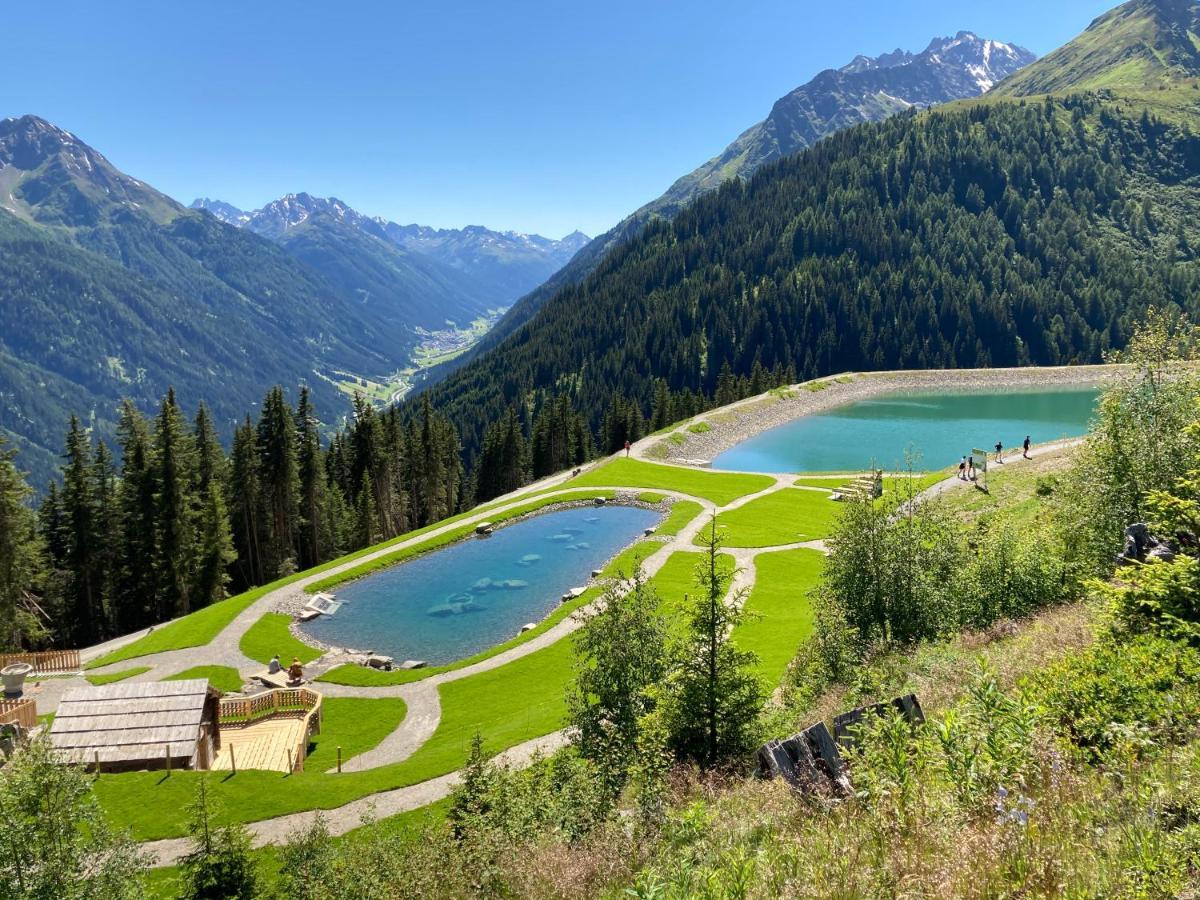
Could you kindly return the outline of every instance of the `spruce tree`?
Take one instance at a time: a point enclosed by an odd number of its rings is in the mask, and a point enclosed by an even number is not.
[[[264,531],[266,542],[264,549],[265,573],[267,577],[278,577],[294,570],[299,519],[299,480],[295,418],[284,397],[282,388],[277,386],[269,391],[265,398],[256,433],[256,449],[259,479],[265,512]]]
[[[191,494],[196,478],[196,457],[194,443],[185,426],[183,415],[177,404],[173,389],[169,389],[155,423],[154,441],[157,484],[155,527],[158,540],[155,569],[157,582],[155,622],[192,612],[196,561],[196,516]]]
[[[238,584],[243,587],[265,583],[266,579],[262,542],[264,513],[255,446],[255,432],[248,415],[243,423],[235,431],[232,446],[230,473],[230,495],[232,499],[231,515],[234,547],[237,557]]]
[[[155,597],[157,584],[155,578],[157,503],[157,472],[148,427],[144,418],[131,402],[125,401],[118,426],[118,437],[122,452],[121,477],[117,492],[120,526],[115,532],[117,545],[116,600],[113,606],[115,631],[124,634],[155,623]]]
[[[762,687],[753,670],[755,654],[738,650],[732,641],[732,632],[743,619],[744,592],[727,597],[735,574],[720,551],[721,543],[714,516],[708,530],[702,535],[703,559],[696,569],[697,597],[687,606],[687,634],[680,647],[669,682],[665,717],[672,747],[679,756],[697,761],[704,768],[713,768],[726,759],[748,751],[754,737],[754,728],[764,699]]]
[[[65,555],[62,564],[67,576],[65,601],[67,621],[63,623],[62,636],[74,646],[83,647],[97,642],[104,633],[103,587],[99,572],[102,541],[107,540],[107,535],[100,534],[90,438],[75,415],[70,420],[64,459],[59,525]]]
[[[39,596],[47,565],[44,545],[38,530],[37,517],[28,503],[33,492],[14,463],[15,451],[7,447],[4,438],[0,436],[0,650],[18,650],[39,644],[49,636],[49,621]]]

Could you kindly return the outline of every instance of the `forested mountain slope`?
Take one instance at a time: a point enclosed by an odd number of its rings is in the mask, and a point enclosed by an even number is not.
[[[310,383],[317,408],[330,418],[349,405],[344,394],[320,375],[338,371],[388,373],[402,365],[415,338],[403,310],[380,303],[366,305],[269,241],[183,207],[143,183],[124,174],[74,135],[33,116],[0,121],[0,427],[22,450],[19,463],[43,484],[58,458],[64,424],[72,412],[93,423],[99,436],[111,441],[121,398],[129,397],[148,410],[172,384],[185,396],[206,399],[224,436],[271,384]]]
[[[799,378],[852,369],[1096,362],[1107,348],[1123,344],[1132,320],[1148,305],[1196,306],[1200,142],[1190,130],[1158,122],[1131,105],[1083,97],[1024,103],[986,103],[908,115],[848,130],[695,202],[670,223],[658,223],[615,251],[583,284],[560,291],[534,320],[430,392],[431,401],[460,425],[466,446],[476,446],[485,423],[497,419],[506,407],[562,391],[597,425],[615,394],[628,395],[648,410],[657,378],[671,389],[713,393],[723,367],[748,375],[755,366],[793,368]]]
[[[582,248],[569,264],[528,295],[520,299],[471,355],[479,356],[531,319],[556,292],[584,280],[613,248],[637,234],[655,218],[671,218],[698,196],[713,190],[730,178],[748,178],[761,166],[793,154],[843,128],[864,122],[877,121],[903,111],[979,95],[1037,58],[1029,51],[1017,45],[986,39],[964,30],[952,37],[934,38],[921,54],[898,49],[874,58],[861,55],[839,69],[828,69],[776,101],[767,117],[744,132],[719,154],[672,184],[667,191]],[[435,379],[466,362],[458,359],[430,376]]]

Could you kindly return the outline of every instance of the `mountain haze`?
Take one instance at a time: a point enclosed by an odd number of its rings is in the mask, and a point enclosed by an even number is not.
[[[952,37],[934,38],[923,52],[916,54],[899,49],[874,58],[861,55],[839,69],[826,70],[775,102],[767,118],[746,130],[721,153],[671,185],[665,193],[583,247],[570,263],[529,295],[520,299],[470,356],[463,357],[431,375],[435,380],[495,345],[528,321],[553,294],[586,278],[614,246],[634,236],[654,218],[674,216],[690,202],[732,178],[747,178],[762,165],[795,153],[849,125],[879,120],[903,111],[980,95],[1037,58],[1032,52],[1014,44],[985,39],[965,30]]]
[[[402,310],[384,303],[365,303],[274,243],[187,208],[120,170],[76,136],[34,115],[0,121],[0,423],[0,428],[22,448],[21,461],[41,482],[53,468],[69,413],[93,423],[99,436],[111,441],[120,400],[126,396],[148,409],[173,385],[185,398],[206,399],[225,432],[274,384],[310,384],[321,413],[332,418],[346,407],[346,397],[332,382],[340,372],[389,374],[404,364],[417,336]]]
[[[568,262],[589,239],[577,231],[559,240],[509,231],[501,232],[474,225],[459,229],[436,229],[420,225],[401,225],[381,218],[365,216],[336,198],[318,198],[306,193],[290,194],[255,211],[243,211],[227,203],[204,198],[193,201],[192,208],[205,209],[224,222],[243,228],[287,246],[292,233],[303,227],[326,227],[333,221],[394,246],[404,257],[419,256],[428,258],[430,271],[442,268],[442,279],[458,282],[465,293],[483,300],[486,309],[507,308],[513,301],[535,287]],[[459,313],[445,317],[464,325],[476,316]]]

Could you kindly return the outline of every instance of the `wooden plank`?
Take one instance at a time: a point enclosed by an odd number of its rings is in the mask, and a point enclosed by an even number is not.
[[[195,695],[204,695],[207,691],[208,684],[206,679],[191,679],[187,680],[139,683],[134,684],[118,683],[107,685],[72,688],[64,693],[63,701],[91,702],[116,698],[121,699],[136,697],[161,697]]]
[[[119,716],[97,715],[68,717],[60,721],[57,716],[53,729],[54,733],[64,733],[164,726],[198,725],[201,719],[196,710],[183,710],[162,712],[124,714]]]
[[[202,710],[204,703],[203,697],[186,697],[117,699],[99,702],[93,701],[61,701],[56,717],[74,717],[98,715],[111,716],[140,713],[168,712],[182,710]]]
[[[114,746],[191,741],[195,743],[199,735],[199,726],[148,728],[70,733],[55,732],[50,735],[52,745],[58,747]]]

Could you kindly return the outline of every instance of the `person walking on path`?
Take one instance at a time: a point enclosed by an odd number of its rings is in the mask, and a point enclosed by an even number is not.
[[[1023,444],[1023,458],[1030,459],[1029,451],[1031,446],[1031,440],[1029,435],[1026,435]]]
[[[627,459],[630,455],[631,443],[628,439],[624,443],[624,448]]]
[[[997,463],[1002,464],[1003,462],[1003,445],[1002,441],[998,441],[995,446],[996,457]]]
[[[967,481],[974,481],[976,477],[973,454],[967,458]]]
[[[966,480],[967,462],[966,456],[962,456],[958,469],[958,476],[960,480]]]

